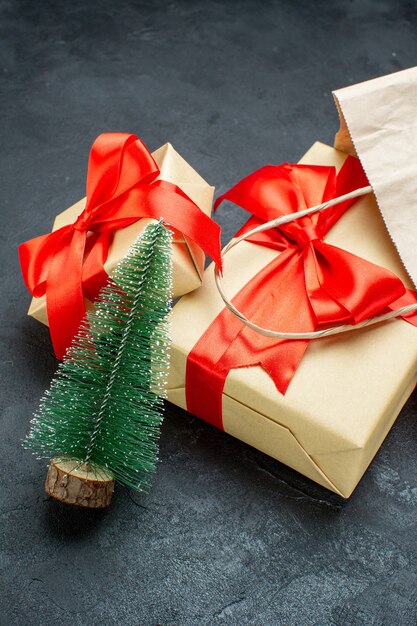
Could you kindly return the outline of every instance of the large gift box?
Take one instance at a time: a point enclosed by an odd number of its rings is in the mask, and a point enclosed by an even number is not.
[[[219,227],[210,219],[214,189],[167,143],[151,154],[135,135],[109,133],[97,137],[91,152],[87,180],[88,201],[84,198],[57,216],[50,236],[44,236],[22,245],[20,249],[22,268],[26,283],[34,296],[27,313],[50,327],[56,353],[60,358],[77,327],[85,308],[90,309],[99,289],[149,222],[153,219],[163,219],[173,230],[173,297],[176,298],[195,289],[201,284],[206,252],[214,258],[219,247]],[[47,285],[54,280],[48,273],[52,260],[67,247],[69,255],[74,256],[81,244],[83,249],[78,259],[61,259],[54,285]],[[74,308],[73,293],[81,290],[84,304],[79,305],[72,324],[69,319]],[[77,278],[79,285],[70,284],[74,269],[82,274]],[[77,238],[77,229],[86,231],[85,240],[80,244]],[[59,338],[59,326],[66,336]],[[62,239],[54,241],[54,235]],[[48,296],[51,304],[47,305]]]
[[[225,306],[214,283],[214,263],[205,271],[202,288],[180,299],[174,308],[172,321],[173,337],[168,399],[243,441],[293,468],[342,497],[349,497],[376,453],[417,382],[417,332],[415,315],[300,344],[283,341],[277,349],[253,330],[246,328]],[[240,305],[245,294],[247,308],[255,318],[264,307],[273,309],[290,296],[294,300],[294,279],[277,281],[277,294],[272,288],[274,277],[267,276],[265,283],[262,271],[284,254],[299,264],[302,255],[310,309],[321,312],[320,285],[315,285],[311,261],[305,261],[315,244],[313,261],[320,266],[316,276],[325,276],[328,285],[340,293],[340,300],[331,303],[330,313],[341,322],[352,321],[345,312],[350,296],[359,300],[358,313],[353,306],[353,324],[380,313],[378,299],[383,311],[416,302],[414,287],[388,231],[373,194],[367,194],[342,210],[324,234],[325,245],[306,227],[303,235],[287,229],[288,248],[282,250],[271,235],[271,241],[243,241],[229,252],[225,259],[223,285],[228,296]],[[378,165],[376,141],[393,133],[398,144],[393,108],[400,112],[409,81],[414,81],[417,73],[412,71],[412,77],[401,74],[335,93],[343,113],[342,126],[346,123],[354,137],[357,154],[363,153],[369,180],[372,184]],[[415,230],[415,224],[410,224],[411,192],[407,183],[412,173],[403,160],[417,153],[416,127],[412,132],[404,133],[402,141],[414,142],[394,166],[395,155],[383,156],[385,175],[376,175],[378,202],[388,225],[392,214],[397,229]],[[357,173],[357,158],[317,142],[301,159],[300,164],[332,166],[340,173],[347,162]],[[288,309],[285,316],[270,317],[269,327],[290,331],[303,330],[306,305],[305,294]],[[359,264],[355,281],[350,284],[350,268],[343,267],[334,272],[334,265]],[[376,277],[378,288],[368,287],[361,272]],[[352,154],[356,151],[342,129],[343,146]],[[236,191],[228,197],[243,207],[245,202]],[[405,170],[406,195],[402,196],[400,172]],[[256,202],[251,197],[246,203],[256,214]],[[401,236],[394,239],[401,253],[404,248]],[[386,106],[378,109],[376,91]],[[384,87],[390,90],[390,104],[386,103]],[[271,204],[268,219],[273,219],[275,207]],[[384,146],[384,152],[391,149],[389,140]],[[365,129],[357,128],[359,116]],[[338,276],[345,276],[346,283],[338,282]],[[309,172],[313,188],[315,172]],[[294,358],[292,352],[299,350],[301,356]],[[368,117],[367,125],[363,121],[365,110]],[[396,213],[390,204],[394,198]],[[374,124],[373,115],[381,118]],[[255,287],[248,291],[251,280]],[[394,295],[389,302],[390,288]],[[292,246],[300,246],[295,253]],[[346,252],[340,253],[332,245]]]

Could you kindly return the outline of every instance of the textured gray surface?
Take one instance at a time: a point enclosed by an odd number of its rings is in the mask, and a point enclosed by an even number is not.
[[[97,513],[73,510],[46,499],[41,488],[46,468],[19,447],[30,417],[56,368],[46,329],[24,315],[29,298],[20,278],[16,250],[17,243],[47,231],[54,214],[83,196],[87,154],[93,138],[104,130],[136,131],[152,149],[169,140],[220,192],[261,164],[296,160],[317,139],[330,143],[338,123],[330,93],[331,89],[417,64],[417,4],[412,1],[344,1],[148,2],[0,0],[2,153],[1,196],[1,297],[0,538],[0,626],[169,625],[411,625],[417,623],[417,396],[409,401],[351,501],[344,502],[278,463],[170,406],[161,439],[161,463],[150,494],[142,497],[119,488],[109,511]],[[238,209],[227,204],[218,215],[226,241],[245,218]]]

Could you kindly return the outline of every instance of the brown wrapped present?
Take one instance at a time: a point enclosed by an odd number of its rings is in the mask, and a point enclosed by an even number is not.
[[[19,251],[24,279],[33,297],[28,314],[49,326],[56,354],[61,358],[75,333],[86,309],[90,308],[101,287],[149,221],[162,219],[173,231],[173,298],[178,297],[198,287],[201,283],[206,252],[218,262],[220,257],[219,228],[210,218],[214,189],[167,143],[151,155],[144,144],[134,135],[118,133],[105,133],[96,138],[91,151],[87,179],[87,197],[57,216],[51,233],[36,238],[21,245]]]
[[[172,358],[168,396],[171,402],[222,428],[230,434],[299,471],[318,483],[346,498],[350,496],[389,431],[417,382],[417,339],[416,316],[393,320],[311,342],[281,388],[257,361],[255,330],[241,331],[241,352],[245,354],[246,342],[252,342],[253,362],[233,360],[233,346],[222,352],[217,343],[225,336],[237,341],[230,326],[235,324],[235,317],[224,315],[225,307],[216,287],[213,265],[206,270],[202,288],[182,298],[174,308]],[[407,139],[415,142],[412,149],[408,146],[399,162],[402,171],[392,170],[394,155],[381,159],[380,168],[389,164],[389,172],[378,174],[376,191],[381,213],[373,193],[362,197],[339,217],[325,235],[325,242],[372,263],[376,273],[382,268],[388,269],[386,287],[400,290],[392,299],[392,309],[417,301],[414,288],[399,256],[406,247],[405,260],[409,258],[409,237],[406,231],[405,245],[399,229],[407,231],[413,206],[412,179],[414,169],[404,164],[417,150],[416,124]],[[243,241],[229,252],[225,261],[224,290],[234,302],[239,302],[241,291],[283,253],[271,238],[270,245],[256,245]],[[395,150],[400,150],[401,143],[395,133],[396,127],[406,128],[406,121],[396,125],[394,111],[388,121],[378,110],[379,126],[373,126],[372,110],[367,107],[367,93],[375,108],[375,89],[384,99],[384,90],[377,80],[373,85],[352,87],[353,94],[342,93],[339,100],[349,128],[352,132],[349,117],[353,111],[368,111],[367,129],[375,129],[374,141],[384,135],[384,123],[395,138]],[[301,160],[302,164],[333,166],[339,171],[347,159],[347,154],[317,142]],[[287,331],[302,330],[292,318],[303,317],[303,299],[293,309],[291,319],[271,319],[270,325]],[[282,342],[279,349],[271,348],[267,361],[271,370],[285,369],[288,342]],[[396,196],[395,246],[384,223],[385,209],[393,216],[392,197]],[[400,93],[403,98],[407,82],[417,85],[417,71],[408,75],[379,80],[401,85]],[[256,293],[256,303],[247,305],[255,319],[259,308],[267,307],[275,294]],[[384,296],[382,286],[380,291],[371,289],[363,319],[373,315],[374,300]],[[288,238],[293,237],[302,252],[317,234],[309,232],[304,242],[296,233],[287,230]],[[371,185],[373,168],[378,168],[377,149],[372,148],[371,166],[367,168]],[[280,298],[284,299],[294,286],[290,282],[280,284]],[[364,150],[364,161],[368,164],[369,146],[375,146],[368,136]],[[403,180],[407,190],[403,200],[401,185],[392,190],[396,180]],[[355,92],[362,100],[362,107],[343,105],[355,100]],[[342,323],[344,306],[339,301],[337,313]],[[360,136],[355,142],[355,146],[362,161]],[[327,253],[320,243],[315,259]],[[219,412],[213,399],[221,390]],[[321,258],[321,273],[326,273],[326,259]],[[386,203],[386,180],[392,181]],[[225,376],[219,364],[223,360],[227,364]],[[240,204],[237,191],[232,200]],[[384,142],[384,151],[389,150],[389,142]],[[403,283],[403,297],[398,281]],[[402,142],[406,141],[406,133],[402,133]],[[414,267],[407,265],[412,276]]]

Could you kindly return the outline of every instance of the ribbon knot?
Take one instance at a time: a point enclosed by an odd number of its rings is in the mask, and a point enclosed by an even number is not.
[[[136,135],[124,133],[105,133],[97,137],[90,152],[87,176],[87,196],[86,207],[73,224],[67,225],[55,231],[31,240],[18,247],[23,277],[29,290],[34,297],[46,296],[47,313],[51,336],[56,356],[62,358],[74,335],[85,312],[84,296],[93,301],[108,277],[103,266],[107,258],[114,231],[127,226],[145,217],[159,220],[163,217],[169,227],[183,234],[185,239],[193,241],[221,267],[220,238],[220,228],[175,184],[158,179],[160,171],[150,152]],[[87,237],[87,231],[94,232]]]
[[[77,218],[73,224],[72,223],[72,228],[75,230],[82,232],[86,232],[91,229],[90,219],[89,218],[89,214],[84,210]]]
[[[290,239],[295,242],[298,247],[302,250],[311,243],[316,240],[322,239],[318,226],[314,225],[310,220],[304,228],[299,226],[294,223],[296,227],[291,231]]]

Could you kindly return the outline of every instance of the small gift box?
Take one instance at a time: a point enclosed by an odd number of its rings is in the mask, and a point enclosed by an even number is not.
[[[28,314],[49,326],[56,354],[61,358],[70,342],[86,309],[90,308],[101,286],[127,252],[129,248],[150,221],[161,219],[173,230],[173,297],[176,298],[197,288],[201,284],[206,253],[219,260],[219,228],[210,218],[214,189],[167,143],[151,155],[143,143],[134,135],[107,132],[97,138],[91,149],[87,180],[87,196],[56,217],[51,234],[40,237],[21,245],[19,251],[24,279],[33,296]]]
[[[320,213],[298,219],[279,228],[256,233],[229,251],[224,263],[223,288],[235,308],[235,314],[226,308],[216,286],[214,266],[207,268],[201,289],[182,298],[174,308],[172,354],[168,400],[295,469],[345,498],[349,497],[377,451],[417,382],[417,314],[401,307],[417,304],[415,289],[384,223],[393,221],[397,247],[401,254],[404,248],[400,231],[406,231],[406,243],[410,243],[410,214],[417,191],[410,181],[416,169],[417,131],[415,125],[406,140],[415,143],[395,162],[388,140],[383,147],[390,153],[378,161],[377,141],[386,134],[397,137],[394,111],[401,116],[401,100],[417,83],[417,71],[407,75],[396,75],[336,93],[343,114],[367,173],[381,208],[379,212],[374,194],[368,194],[355,201],[351,199]],[[224,196],[254,214],[239,235],[264,223],[366,186],[368,182],[357,158],[317,142],[296,166],[267,166],[242,181]],[[292,340],[269,338],[243,323],[238,315],[243,312],[258,328],[267,326],[289,333],[306,332],[308,336]],[[359,329],[309,341],[309,333],[337,324],[357,325]],[[370,317],[394,315],[400,309],[404,317],[362,327]],[[369,110],[365,143],[354,121]],[[378,100],[389,101],[382,114],[377,105]],[[416,278],[411,262],[408,273]],[[414,168],[406,160],[413,156]],[[374,187],[374,170],[379,172]],[[413,258],[405,254],[404,263]],[[402,181],[407,192],[403,198]],[[375,126],[373,116],[380,118]]]

